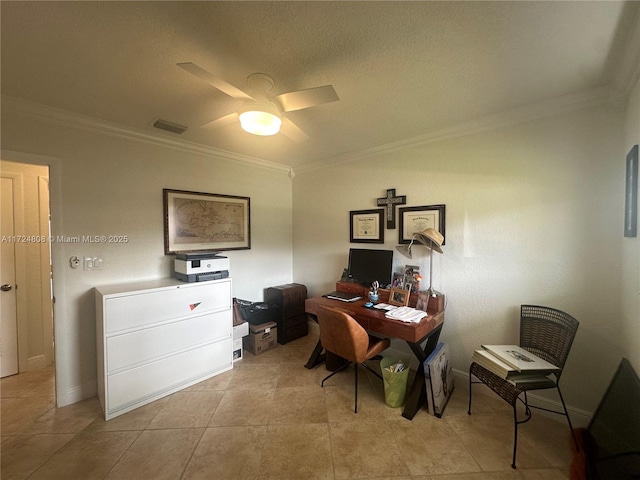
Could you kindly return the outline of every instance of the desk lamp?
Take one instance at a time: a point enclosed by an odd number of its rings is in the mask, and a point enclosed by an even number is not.
[[[439,253],[443,253],[441,248],[444,237],[439,232],[432,228],[428,228],[421,232],[417,232],[413,234],[410,243],[407,245],[400,245],[396,247],[399,252],[411,260],[412,256],[412,247],[415,241],[428,247],[430,251],[430,282],[429,287],[426,291],[429,296],[435,297],[439,295],[439,293],[433,289],[433,283],[432,279],[433,269],[433,252],[434,250]]]

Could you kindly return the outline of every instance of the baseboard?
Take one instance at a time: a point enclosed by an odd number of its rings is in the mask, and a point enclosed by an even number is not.
[[[27,359],[27,371],[35,370],[43,368],[52,364],[47,362],[44,355],[38,355]]]
[[[57,396],[57,407],[62,407],[76,403],[87,399],[97,395],[97,381],[92,381],[63,391],[58,385],[56,390]]]
[[[309,333],[311,333],[317,336],[319,336],[319,325],[317,322],[313,321],[308,321],[308,329]]]

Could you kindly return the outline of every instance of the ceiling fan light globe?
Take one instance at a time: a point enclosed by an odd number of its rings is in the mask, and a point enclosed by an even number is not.
[[[280,118],[272,113],[254,110],[241,113],[239,117],[242,129],[252,134],[256,135],[267,136],[278,134],[282,122]]]

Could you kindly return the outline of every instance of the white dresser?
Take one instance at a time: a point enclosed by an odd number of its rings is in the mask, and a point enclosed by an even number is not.
[[[110,419],[232,368],[232,307],[231,278],[206,282],[186,283],[173,279],[96,287],[96,319],[98,375],[98,395],[106,420]]]

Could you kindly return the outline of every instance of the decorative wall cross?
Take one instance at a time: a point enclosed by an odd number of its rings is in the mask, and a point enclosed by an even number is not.
[[[387,189],[386,197],[380,198],[377,199],[377,205],[386,207],[386,229],[395,229],[396,220],[395,215],[396,210],[395,205],[402,205],[406,204],[406,196],[402,195],[396,197],[396,189]]]

